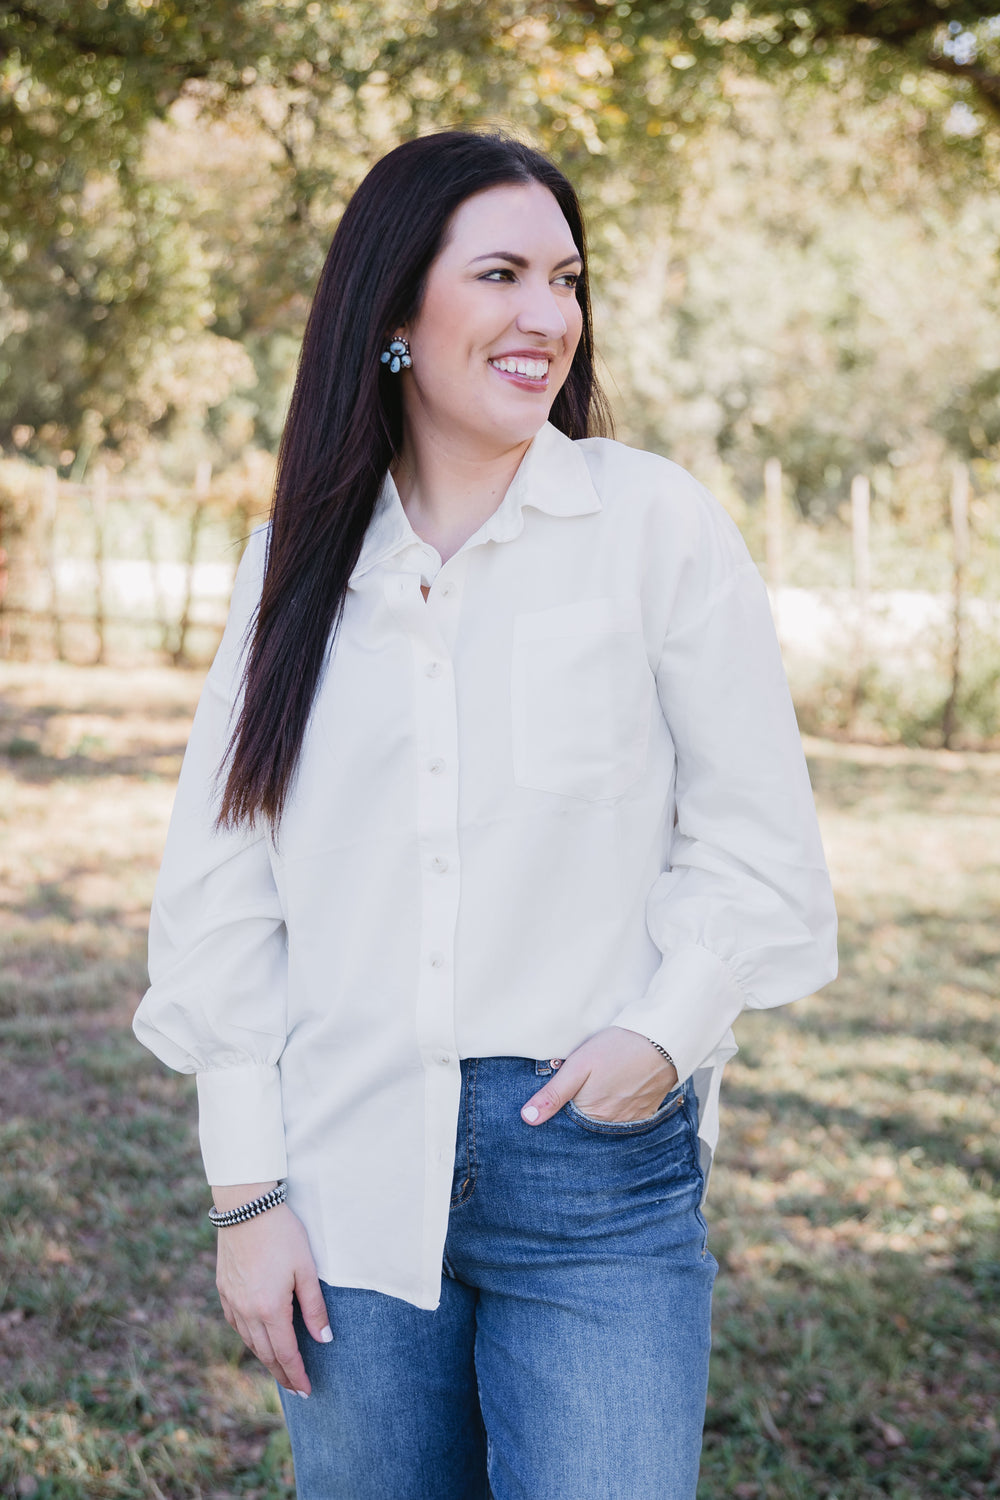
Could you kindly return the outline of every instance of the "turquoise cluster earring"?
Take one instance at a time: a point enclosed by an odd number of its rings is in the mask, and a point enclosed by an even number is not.
[[[380,360],[383,365],[388,365],[390,373],[399,374],[402,368],[410,368],[412,364],[408,341],[400,335],[396,335],[390,341],[386,349],[381,353]]]

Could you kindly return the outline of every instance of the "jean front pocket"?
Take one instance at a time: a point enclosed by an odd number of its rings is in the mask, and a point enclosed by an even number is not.
[[[632,1121],[614,1121],[587,1115],[575,1103],[573,1099],[568,1100],[563,1109],[567,1117],[583,1129],[601,1135],[633,1136],[644,1134],[655,1129],[678,1112],[683,1105],[686,1095],[685,1087],[681,1086],[671,1092],[652,1115]]]

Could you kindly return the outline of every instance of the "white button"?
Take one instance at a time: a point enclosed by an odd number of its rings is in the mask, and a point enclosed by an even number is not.
[[[445,962],[445,955],[439,951],[434,951],[429,956],[428,960],[430,965],[435,968],[442,968]]]
[[[430,862],[431,868],[438,872],[445,872],[448,868],[448,859],[439,855],[433,857]]]
[[[445,768],[445,761],[439,757],[429,760],[427,768],[431,773],[437,774],[443,772]]]
[[[442,670],[441,663],[437,661],[432,661],[425,666],[425,675],[432,678],[440,676]]]
[[[457,587],[454,582],[449,581],[442,584],[440,592],[443,597],[450,598],[457,592]]]
[[[448,1065],[451,1061],[451,1057],[449,1053],[445,1052],[442,1052],[436,1055],[435,1060],[442,1065]]]

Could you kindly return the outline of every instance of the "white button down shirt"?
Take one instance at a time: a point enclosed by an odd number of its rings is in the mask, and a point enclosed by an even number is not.
[[[292,795],[278,833],[216,830],[217,770],[228,737],[245,631],[259,596],[267,532],[255,532],[239,569],[227,631],[205,685],[183,766],[150,925],[150,987],[135,1017],[136,1035],[168,1065],[198,1075],[201,1144],[208,1180],[217,1186],[288,1176],[290,1204],[306,1225],[320,1276],[330,1284],[374,1288],[430,1309],[438,1305],[464,1056],[562,1057],[610,1023],[653,1037],[674,1057],[681,1080],[694,1075],[705,1163],[718,1137],[718,1081],[735,1048],[730,1025],[744,1006],[773,1007],[809,993],[835,975],[835,917],[804,760],[763,585],[736,527],[714,499],[676,464],[604,439],[571,441],[549,424],[536,436],[500,506],[446,563],[414,531],[387,476],[349,587],[342,625],[315,702]]]

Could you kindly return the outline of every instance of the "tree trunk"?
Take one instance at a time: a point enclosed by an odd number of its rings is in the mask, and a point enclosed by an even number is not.
[[[94,619],[97,642],[95,664],[103,664],[106,659],[106,531],[108,484],[107,469],[102,463],[95,468],[92,491],[92,509],[94,525],[94,550],[95,596]]]
[[[207,461],[200,461],[197,467],[190,520],[186,566],[184,602],[178,627],[177,644],[172,659],[175,666],[185,665],[187,661],[186,646],[191,620],[198,541],[206,510],[206,504],[211,482],[211,464]]]

